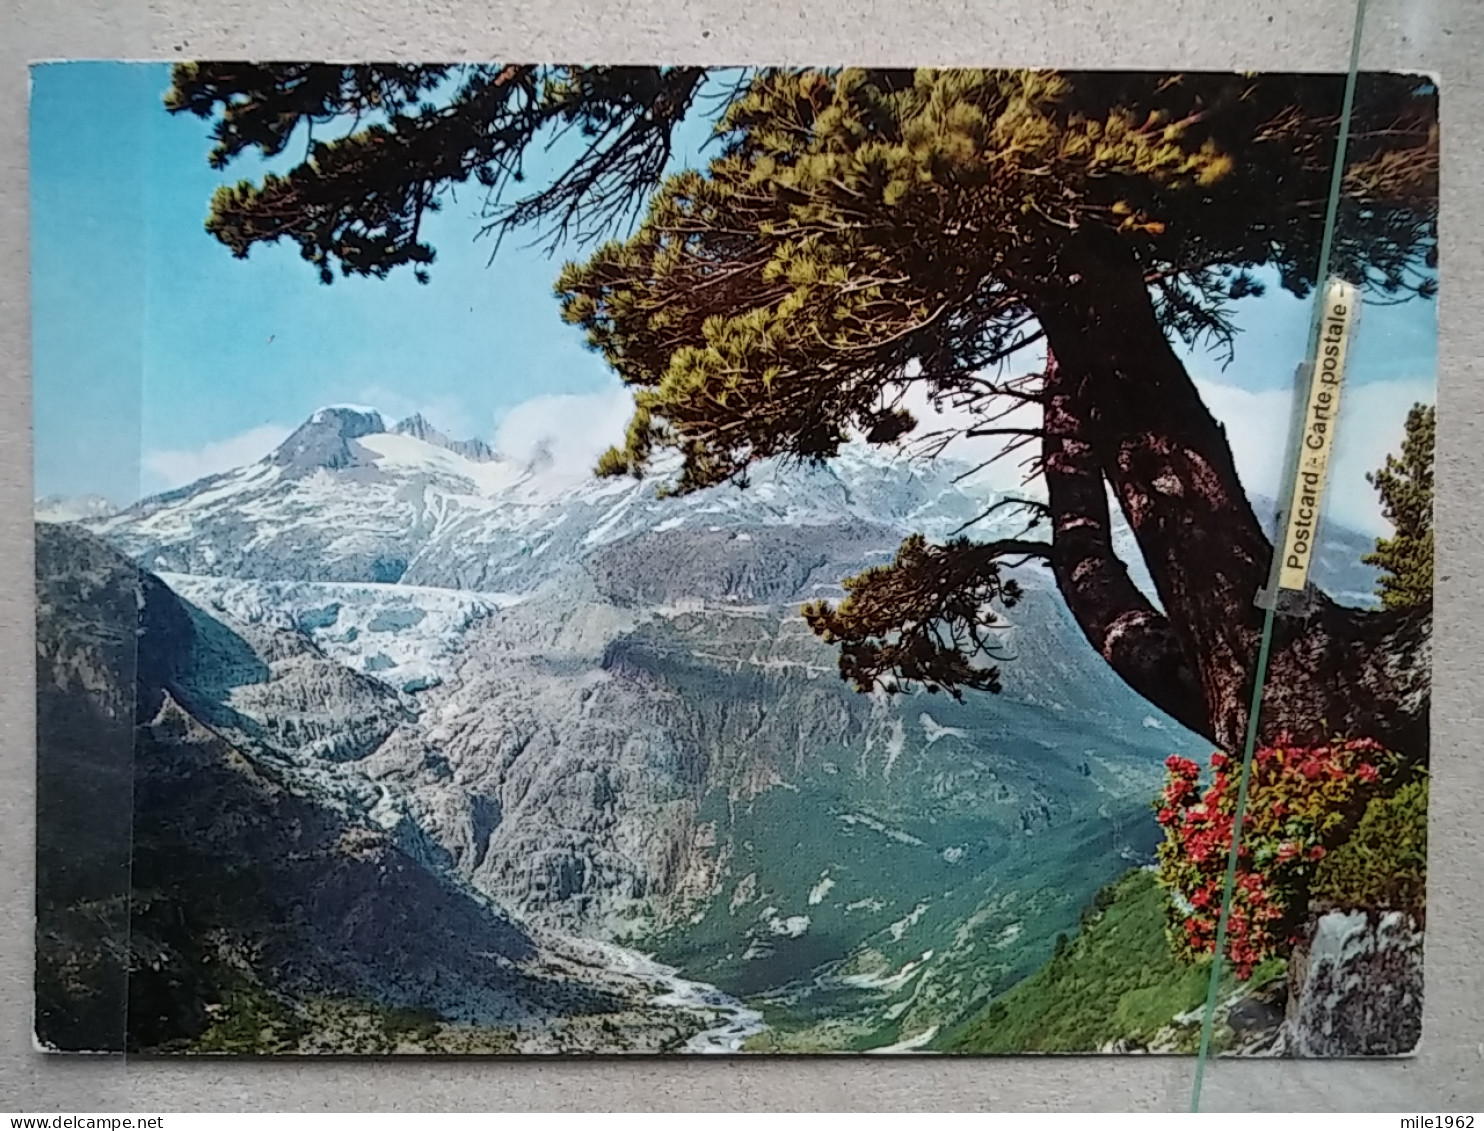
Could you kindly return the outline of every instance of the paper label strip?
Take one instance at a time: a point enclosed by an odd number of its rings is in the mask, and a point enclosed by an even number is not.
[[[1359,299],[1355,288],[1342,280],[1331,280],[1327,287],[1315,362],[1311,369],[1299,441],[1299,455],[1295,464],[1278,580],[1278,589],[1301,592],[1305,589],[1314,553],[1330,457],[1334,446],[1341,399],[1346,356],[1357,313]]]

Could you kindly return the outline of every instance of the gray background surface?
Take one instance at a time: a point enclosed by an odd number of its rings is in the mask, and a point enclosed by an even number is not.
[[[43,1056],[32,1051],[30,1034],[33,796],[32,551],[26,175],[27,61],[59,58],[492,59],[625,62],[939,64],[1343,70],[1354,7],[1346,0],[1105,0],[1077,3],[1066,0],[750,0],[546,0],[528,5],[486,0],[361,0],[311,5],[269,0],[0,0],[0,663],[0,1110],[62,1111],[269,1110],[1020,1110],[1185,1110],[1195,1066],[1191,1058],[819,1059],[170,1062]],[[1361,65],[1424,70],[1441,76],[1443,131],[1439,560],[1426,1018],[1422,1049],[1412,1058],[1389,1062],[1218,1062],[1206,1074],[1205,1110],[1484,1111],[1484,976],[1480,973],[1484,709],[1477,686],[1484,646],[1484,505],[1473,501],[1484,476],[1484,242],[1478,218],[1484,214],[1484,5],[1477,0],[1374,0]]]

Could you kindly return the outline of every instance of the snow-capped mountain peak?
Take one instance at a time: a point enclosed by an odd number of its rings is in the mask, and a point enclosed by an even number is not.
[[[397,423],[391,431],[397,434],[411,435],[418,439],[442,445],[446,438],[442,432],[437,429],[420,413],[415,413]]]
[[[301,477],[322,470],[334,471],[377,464],[375,446],[365,443],[373,437],[402,438],[429,449],[437,449],[470,463],[490,463],[500,459],[489,445],[480,439],[452,440],[420,414],[414,414],[388,428],[385,417],[377,409],[350,405],[335,405],[318,409],[266,459],[269,464],[281,468],[288,477]],[[448,471],[448,461],[431,457],[430,467]]]
[[[287,438],[268,458],[269,462],[284,469],[285,473],[292,476],[311,474],[322,468],[335,469],[352,466],[356,461],[356,453],[351,444],[360,438],[385,431],[385,423],[380,413],[373,409],[337,405],[319,409]]]
[[[391,430],[392,434],[409,436],[446,449],[475,462],[488,462],[499,458],[493,449],[484,441],[476,437],[464,440],[453,440],[434,426],[420,413],[415,413],[396,424]]]
[[[666,554],[684,556],[693,537],[707,543],[767,527],[846,531],[873,530],[872,542],[893,549],[901,534],[917,529],[939,538],[986,509],[986,493],[954,483],[955,466],[915,463],[879,450],[854,447],[828,466],[801,466],[776,461],[756,467],[748,487],[725,486],[677,498],[662,497],[657,489],[667,469],[657,469],[654,480],[606,479],[511,460],[480,446],[450,441],[421,415],[389,426],[380,412],[357,406],[330,406],[317,411],[264,460],[150,499],[89,524],[153,570],[264,579],[416,584],[491,592],[519,592],[575,567],[602,548],[642,535],[665,535]]]

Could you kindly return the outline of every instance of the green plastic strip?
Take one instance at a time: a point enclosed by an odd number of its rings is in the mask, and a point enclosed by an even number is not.
[[[1227,859],[1222,898],[1205,1005],[1190,1107],[1192,1113],[1199,1112],[1203,1082],[1210,1052],[1220,980],[1226,964],[1224,955],[1252,766],[1257,740],[1261,704],[1270,656],[1277,601],[1270,601],[1264,615],[1245,739],[1240,780],[1234,816],[1232,841]],[[1311,362],[1317,360],[1317,348],[1350,130],[1364,22],[1366,0],[1357,0],[1348,70],[1318,266],[1308,356]],[[1290,485],[1290,496],[1285,502],[1284,514],[1289,514],[1294,502]]]

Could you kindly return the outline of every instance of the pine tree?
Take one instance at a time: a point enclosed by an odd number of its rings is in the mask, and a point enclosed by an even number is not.
[[[847,601],[808,610],[814,629],[840,645],[842,671],[858,684],[993,689],[999,678],[973,659],[985,626],[1014,595],[1000,574],[1007,563],[1043,558],[1085,637],[1131,688],[1229,750],[1244,734],[1262,614],[1253,606],[1273,554],[1238,479],[1230,448],[1170,343],[1174,337],[1231,347],[1231,302],[1258,289],[1253,268],[1275,268],[1284,287],[1303,297],[1314,285],[1343,87],[1340,76],[953,70],[755,70],[709,74],[697,68],[370,68],[201,65],[178,68],[170,108],[215,118],[219,165],[251,147],[277,154],[305,123],[351,123],[286,173],[220,191],[207,226],[238,256],[260,243],[290,238],[327,281],[333,270],[380,275],[406,264],[425,274],[434,252],[418,237],[420,218],[449,187],[473,180],[491,193],[489,232],[536,224],[557,243],[621,231],[633,201],[647,202],[638,227],[561,272],[564,312],[636,393],[627,439],[601,460],[602,474],[642,473],[660,448],[682,456],[676,492],[738,481],[762,458],[828,460],[852,434],[937,455],[965,436],[1000,436],[1009,451],[1031,450],[1048,486],[1046,502],[1023,501],[1025,537],[905,544],[895,563],[852,580]],[[1317,740],[1338,728],[1426,757],[1428,607],[1348,610],[1320,595],[1308,620],[1283,622],[1274,643],[1264,729]],[[1360,85],[1333,266],[1371,292],[1427,298],[1435,290],[1437,90],[1418,76],[1365,75]],[[719,154],[705,167],[661,179],[677,124],[702,104],[718,106]],[[569,165],[544,187],[523,182],[525,149],[563,127],[583,139]],[[1132,530],[1160,600],[1146,599],[1112,549],[1109,486]],[[915,390],[969,412],[969,425],[925,436],[903,403]],[[1045,349],[1044,367],[1020,362],[1030,349]]]
[[[222,170],[248,150],[279,157],[302,131],[307,141],[305,158],[285,173],[220,188],[212,200],[207,230],[241,258],[257,244],[290,239],[328,284],[337,264],[343,274],[382,277],[406,265],[425,283],[435,250],[420,237],[423,218],[438,209],[447,190],[472,181],[485,192],[493,210],[486,233],[550,221],[554,238],[587,238],[632,215],[644,192],[656,185],[670,155],[672,133],[689,109],[706,71],[700,68],[290,64],[188,63],[174,66],[166,109],[214,119],[210,166]],[[505,201],[525,180],[524,151],[556,132],[574,132],[586,142],[563,175],[537,192]]]
[[[1375,552],[1364,557],[1362,561],[1383,571],[1376,590],[1384,606],[1392,609],[1427,608],[1432,604],[1434,563],[1433,538],[1433,474],[1435,431],[1435,407],[1416,404],[1408,414],[1400,455],[1388,455],[1384,466],[1366,477],[1379,493],[1384,516],[1394,529],[1393,536],[1378,538]]]

